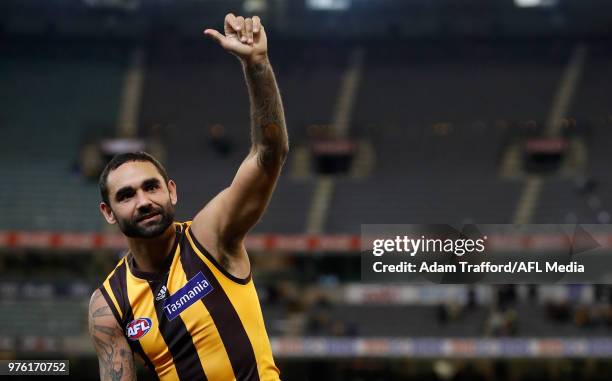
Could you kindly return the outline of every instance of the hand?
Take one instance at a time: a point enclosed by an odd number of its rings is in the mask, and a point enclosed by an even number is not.
[[[226,15],[224,23],[224,35],[214,29],[205,29],[204,34],[212,38],[227,51],[235,55],[245,63],[250,64],[264,62],[267,58],[267,40],[264,28],[259,17],[246,18],[230,13]]]

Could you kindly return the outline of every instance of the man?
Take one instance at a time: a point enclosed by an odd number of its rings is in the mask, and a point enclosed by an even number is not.
[[[160,380],[279,380],[279,372],[274,363],[257,295],[251,277],[250,263],[244,245],[245,235],[258,220],[267,206],[288,151],[288,141],[281,100],[272,69],[268,60],[266,33],[258,17],[244,18],[229,14],[225,17],[224,34],[208,28],[204,33],[240,59],[247,82],[251,104],[251,124],[252,148],[238,170],[231,184],[208,203],[190,222],[174,223],[174,207],[177,202],[177,185],[167,177],[165,169],[147,153],[130,153],[116,156],[107,166],[100,178],[102,201],[99,208],[109,224],[117,224],[127,238],[129,251],[98,290],[93,293],[89,309],[89,331],[99,358],[101,380],[135,380],[133,356],[137,352]]]

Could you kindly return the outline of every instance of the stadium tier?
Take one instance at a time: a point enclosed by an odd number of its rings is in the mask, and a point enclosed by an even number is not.
[[[0,147],[3,159],[0,164],[0,211],[0,225],[2,229],[97,231],[103,227],[96,206],[98,198],[95,183],[80,181],[76,167],[79,145],[89,138],[103,135],[111,131],[116,118],[122,82],[124,56],[118,48],[108,44],[91,47],[86,44],[68,43],[50,44],[33,43],[24,45],[8,44],[0,48],[0,98],[2,102],[0,117],[1,129]]]
[[[575,129],[581,132],[574,139],[584,146],[585,161],[579,173],[559,179],[548,179],[545,184],[534,215],[534,222],[541,223],[601,223],[606,224],[612,221],[609,211],[612,204],[611,192],[612,186],[610,180],[608,164],[610,156],[609,143],[612,138],[610,127],[610,108],[606,100],[607,85],[603,78],[610,78],[612,58],[608,50],[599,45],[589,47],[589,55],[568,114],[576,124]]]
[[[571,56],[571,45],[471,43],[409,46],[404,42],[395,47],[362,44],[363,66],[347,133],[348,138],[368,148],[372,155],[356,161],[352,174],[336,176],[328,207],[322,221],[322,230],[333,233],[358,233],[362,223],[398,222],[511,223],[524,187],[522,178],[502,175],[509,145],[520,123],[532,120],[544,126],[567,59]],[[85,47],[77,43],[56,43],[32,53],[26,49],[38,47],[34,41],[26,48],[4,48],[2,97],[6,98],[3,127],[4,176],[18,179],[2,183],[0,226],[7,230],[22,229],[96,231],[103,227],[95,207],[95,183],[82,180],[78,174],[79,147],[90,138],[116,135],[123,86],[127,82],[129,49],[100,43]],[[178,181],[180,194],[179,215],[184,220],[231,181],[234,172],[248,150],[248,102],[241,76],[230,75],[240,67],[234,58],[215,55],[214,46],[206,41],[175,44],[172,39],[144,49],[143,88],[137,119],[139,135],[143,140],[160,139],[170,174]],[[270,208],[254,231],[266,233],[300,233],[306,230],[316,184],[311,148],[313,126],[331,125],[336,117],[342,83],[356,46],[349,44],[284,43],[278,44],[276,57],[272,56],[286,105],[292,151]],[[587,61],[569,112],[577,125],[571,136],[581,143],[586,158],[581,171],[546,179],[534,210],[534,222],[602,222],[609,221],[606,168],[608,124],[603,95],[605,82],[594,79],[608,76],[608,56],[595,44],[593,62]],[[61,137],[55,133],[58,125],[64,127]],[[196,186],[180,187],[194,180]],[[61,218],[64,210],[71,218]],[[367,167],[361,174],[358,165]]]

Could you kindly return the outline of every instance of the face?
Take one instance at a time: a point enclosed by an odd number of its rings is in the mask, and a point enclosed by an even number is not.
[[[177,200],[175,183],[171,180],[166,184],[162,176],[151,162],[127,162],[109,173],[107,181],[110,205],[100,203],[100,208],[107,221],[112,224],[117,223],[120,229],[126,236],[134,238],[153,238],[161,235],[174,221],[174,210]]]

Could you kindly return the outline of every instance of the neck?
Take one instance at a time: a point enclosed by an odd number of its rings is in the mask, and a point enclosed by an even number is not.
[[[175,225],[171,224],[160,236],[153,238],[136,238],[128,237],[128,248],[139,271],[155,273],[162,271],[164,262],[173,246],[175,237]]]

